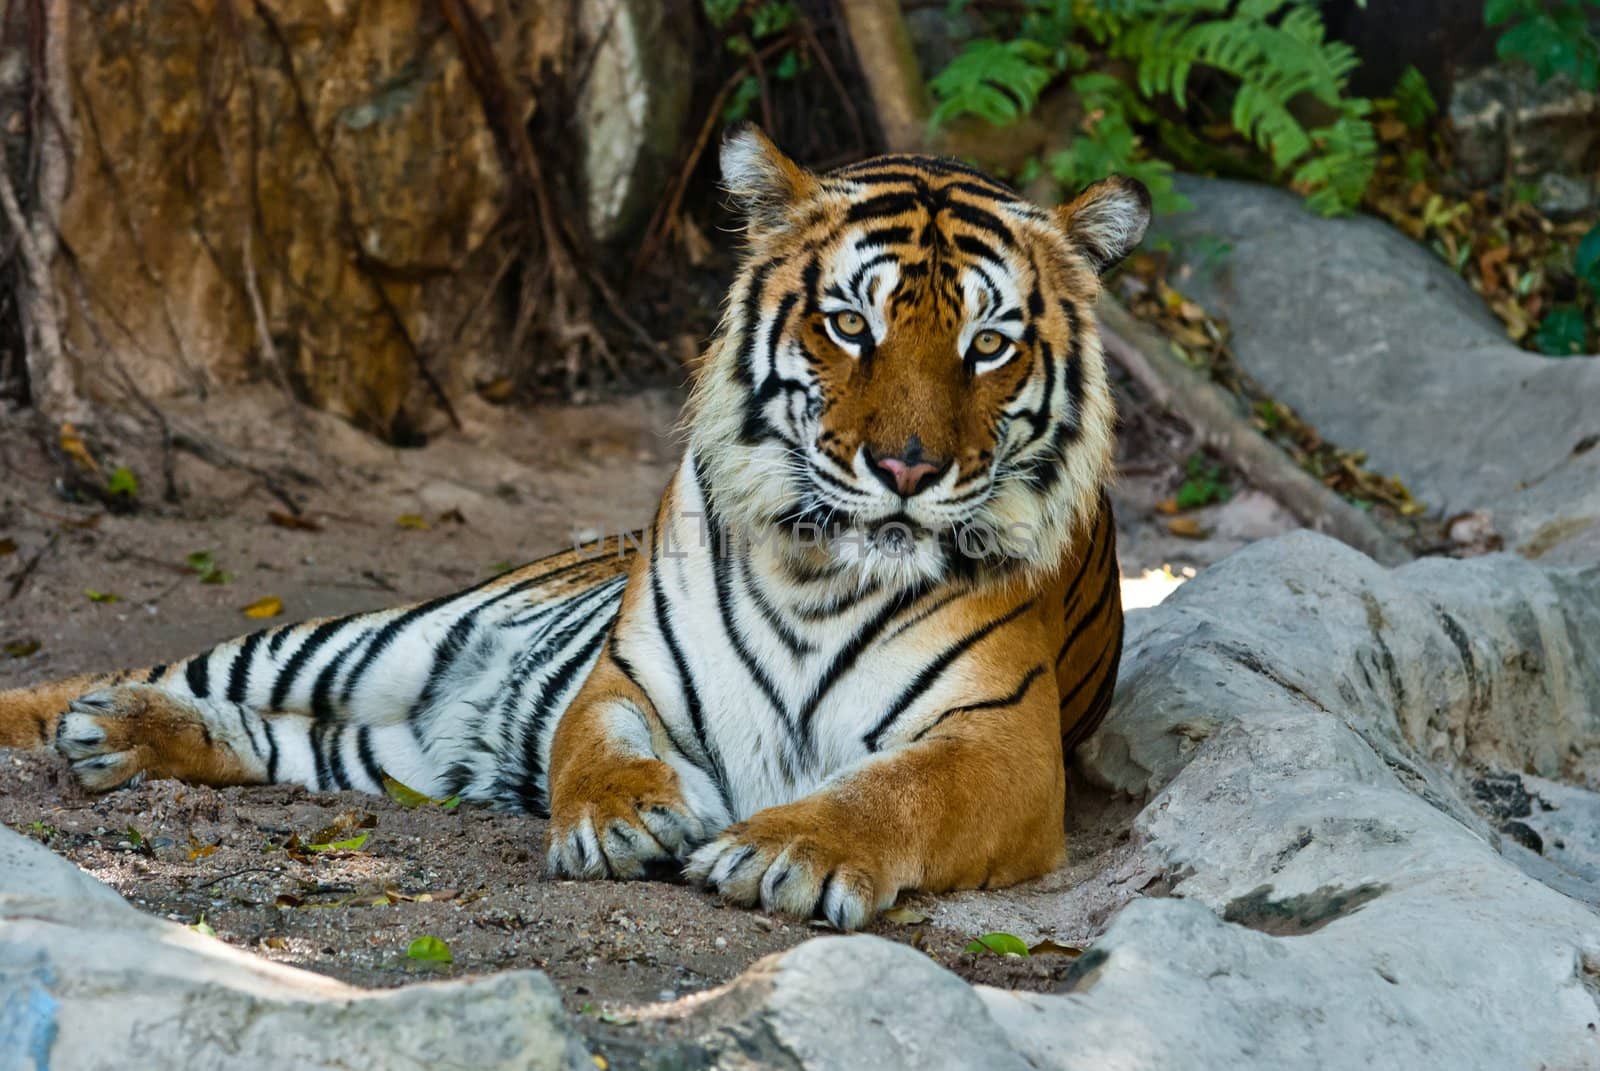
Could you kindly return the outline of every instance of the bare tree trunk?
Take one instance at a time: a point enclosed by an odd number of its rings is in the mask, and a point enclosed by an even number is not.
[[[839,6],[844,16],[859,67],[867,81],[875,110],[888,148],[894,152],[916,152],[928,149],[928,120],[930,111],[926,89],[910,37],[902,17],[898,0],[841,0]]]
[[[29,383],[36,408],[52,422],[84,422],[91,413],[78,391],[62,345],[61,318],[52,270],[58,247],[60,212],[70,185],[72,142],[72,103],[68,76],[70,0],[42,0],[43,26],[32,28],[42,47],[33,55],[31,75],[40,92],[35,95],[42,105],[30,116],[30,134],[35,140],[39,163],[31,215],[25,213],[7,167],[0,167],[0,208],[16,238],[22,262],[19,304],[23,322]],[[0,10],[0,25],[9,12]]]

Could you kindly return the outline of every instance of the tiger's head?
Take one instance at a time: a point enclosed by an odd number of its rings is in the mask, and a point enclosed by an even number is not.
[[[883,581],[935,579],[980,562],[1044,571],[1056,567],[1078,527],[1093,516],[1111,464],[1114,409],[1094,316],[1100,275],[1123,259],[1145,234],[1151,202],[1143,184],[1120,176],[1100,181],[1055,211],[1042,210],[981,173],[951,159],[888,155],[818,175],[799,167],[753,127],[729,135],[720,154],[724,181],[746,223],[746,248],[718,332],[699,371],[689,411],[691,449],[721,517],[738,525],[781,529]]]

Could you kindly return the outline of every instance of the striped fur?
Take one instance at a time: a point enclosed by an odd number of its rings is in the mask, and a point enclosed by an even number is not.
[[[421,790],[550,816],[546,867],[553,876],[625,878],[678,871],[730,899],[859,926],[904,890],[1002,885],[1042,873],[1063,858],[1064,755],[1098,725],[1110,703],[1123,634],[1113,523],[1105,493],[1114,412],[1092,314],[1099,276],[1142,236],[1149,205],[1137,183],[1108,179],[1053,214],[1034,208],[981,174],[940,158],[884,157],[820,176],[804,171],[749,129],[724,145],[724,175],[749,224],[746,255],[690,399],[688,449],[646,534],[546,559],[470,590],[398,610],[268,629],[176,664],[0,694],[0,746],[55,745],[94,790],[157,775],[219,785],[283,782],[378,791],[385,773]],[[896,484],[883,457],[918,465],[920,484]]]

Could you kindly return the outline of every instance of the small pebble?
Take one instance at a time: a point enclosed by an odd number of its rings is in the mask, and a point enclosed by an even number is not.
[[[670,1002],[676,1000],[677,996],[674,990],[668,989],[664,989],[658,992],[658,1000],[665,1002]]]
[[[714,939],[714,947],[719,950],[726,949],[728,944],[726,938],[719,936]]]

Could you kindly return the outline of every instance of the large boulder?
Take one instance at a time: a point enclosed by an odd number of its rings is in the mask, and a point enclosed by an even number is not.
[[[569,1027],[559,997],[539,972],[519,971],[465,981],[421,984],[381,994],[359,990],[313,974],[268,963],[181,926],[142,915],[108,888],[36,843],[0,827],[0,1068],[82,1071],[145,1067],[255,1071],[262,1068],[392,1071],[546,1071],[571,1071],[595,1066]]]
[[[1239,182],[1186,178],[1179,185],[1196,210],[1161,224],[1181,250],[1212,252],[1191,262],[1179,286],[1232,321],[1234,354],[1268,392],[1294,407],[1331,441],[1368,452],[1373,469],[1399,475],[1426,505],[1448,516],[1474,510],[1489,511],[1507,546],[1553,562],[1580,563],[1600,559],[1600,359],[1543,357],[1518,349],[1472,290],[1436,256],[1380,221],[1364,217],[1330,220],[1314,216],[1293,193]]]
[[[948,1066],[1105,1069],[1439,1068],[1460,1071],[1600,1067],[1600,915],[1524,872],[1469,800],[1471,783],[1485,770],[1544,771],[1579,826],[1600,799],[1582,785],[1600,783],[1600,571],[1550,571],[1505,554],[1470,562],[1424,561],[1391,572],[1329,538],[1302,533],[1256,545],[1207,570],[1157,608],[1132,614],[1121,689],[1110,719],[1081,754],[1084,773],[1113,789],[1150,799],[1134,823],[1135,856],[1123,870],[1147,881],[1052,995],[977,988],[981,1013],[950,974],[913,952],[867,938],[813,943],[752,970],[706,1011],[697,1051],[715,1053],[763,1043],[789,1067],[925,1067],[932,1051]],[[1036,939],[1037,912],[1007,917],[1003,908],[982,921]],[[1571,867],[1561,879],[1581,887],[1585,880]],[[884,996],[890,963],[897,997]],[[851,1044],[874,1061],[850,1059]]]

